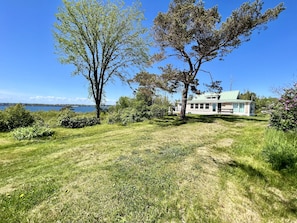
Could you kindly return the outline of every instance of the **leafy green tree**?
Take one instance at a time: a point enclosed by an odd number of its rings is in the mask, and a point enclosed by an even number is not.
[[[121,96],[123,97],[120,97],[118,101],[116,103],[115,109],[118,111],[132,106],[132,99],[126,96]]]
[[[257,97],[256,93],[252,92],[247,90],[248,91],[243,92],[245,93],[240,93],[239,98],[245,100],[251,100],[255,101]]]
[[[93,98],[96,105],[97,114],[97,118],[100,119],[100,104],[101,104],[105,85],[112,79],[116,77],[124,81],[126,79],[128,68],[132,66],[138,68],[142,68],[147,63],[148,57],[148,42],[145,38],[147,30],[141,25],[144,18],[143,12],[140,9],[140,3],[138,2],[126,8],[123,1],[83,0],[63,0],[63,7],[60,7],[56,15],[57,21],[55,24],[54,36],[56,40],[56,46],[62,63],[75,65],[74,75],[83,75],[89,83],[90,94]]]
[[[278,100],[277,98],[269,97],[257,97],[255,101],[256,103],[256,113],[260,113],[259,112],[266,114],[264,113],[271,113],[271,111],[276,104],[277,104]]]
[[[252,32],[256,29],[261,27],[277,17],[285,9],[282,3],[271,9],[269,9],[262,13],[263,2],[259,0],[244,3],[229,16],[225,22],[221,22],[221,18],[217,6],[207,9],[202,1],[190,0],[173,0],[169,6],[168,12],[164,13],[160,12],[154,20],[154,37],[156,41],[161,48],[161,53],[156,56],[158,60],[170,57],[174,57],[185,63],[182,69],[177,68],[170,65],[163,67],[162,72],[163,83],[167,83],[167,89],[172,90],[182,86],[182,104],[181,119],[185,118],[188,93],[189,89],[195,91],[198,84],[197,75],[203,63],[208,62],[218,57],[221,58],[240,46],[244,42],[250,40]],[[169,48],[169,51],[164,51]]]

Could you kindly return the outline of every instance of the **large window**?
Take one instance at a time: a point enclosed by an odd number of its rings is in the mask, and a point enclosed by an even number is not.
[[[199,108],[199,104],[195,104],[195,109],[198,109]]]
[[[209,104],[207,104],[209,103],[205,104],[205,109],[209,109]]]
[[[203,109],[204,108],[204,104],[200,104],[200,109]]]
[[[194,104],[191,104],[190,107],[192,110],[194,108]]]
[[[233,111],[236,113],[243,113],[244,111],[244,103],[234,103],[233,106]]]
[[[244,112],[244,103],[240,103],[239,106],[239,112],[242,113]]]
[[[233,106],[233,112],[236,112],[234,113],[239,112],[239,107],[238,103],[234,103]]]

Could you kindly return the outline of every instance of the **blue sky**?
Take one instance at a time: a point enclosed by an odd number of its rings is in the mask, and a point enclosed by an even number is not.
[[[10,0],[1,2],[0,13],[0,102],[27,103],[48,103],[53,104],[58,103],[93,104],[92,99],[88,98],[88,82],[81,76],[70,76],[74,68],[70,65],[60,65],[54,50],[53,26],[57,9],[62,4],[61,0],[42,1],[38,0]],[[214,79],[221,80],[224,90],[239,90],[243,92],[247,90],[255,92],[260,96],[275,96],[272,89],[287,85],[297,80],[297,0],[283,0],[286,9],[277,20],[270,22],[267,30],[257,31],[252,35],[252,39],[235,50],[221,61],[216,60],[203,64],[202,69],[212,73]],[[170,0],[155,1],[149,0],[141,0],[146,19],[144,25],[150,28],[159,10],[166,13]],[[133,96],[132,90],[126,84],[116,81],[105,87],[106,104],[114,104],[122,96]],[[231,14],[232,10],[239,7],[246,0],[205,0],[206,7],[217,5],[224,19]],[[264,0],[264,10],[276,6],[282,0]],[[199,73],[198,78],[203,82],[210,80],[206,73]],[[158,72],[157,68],[149,68],[150,72]],[[170,99],[175,99],[180,96],[173,95]],[[132,2],[128,0],[127,4]]]

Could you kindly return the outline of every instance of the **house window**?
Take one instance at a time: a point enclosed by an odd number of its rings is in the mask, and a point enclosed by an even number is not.
[[[200,104],[200,109],[203,109],[204,108],[204,104]]]
[[[207,104],[209,103],[205,104],[205,109],[209,109],[209,104]]]
[[[239,106],[239,112],[243,113],[244,111],[244,103],[240,103]]]
[[[195,109],[198,109],[199,108],[198,104],[195,104]]]
[[[233,106],[233,111],[239,113],[243,113],[244,111],[244,103],[234,103]]]
[[[194,104],[192,104],[190,106],[192,110],[194,108]]]

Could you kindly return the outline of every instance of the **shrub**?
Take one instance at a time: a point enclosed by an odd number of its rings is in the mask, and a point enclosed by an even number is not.
[[[150,109],[151,109],[152,117],[161,118],[162,118],[166,115],[168,114],[168,108],[169,106],[160,105],[156,104],[153,104]]]
[[[60,120],[60,126],[68,128],[81,128],[89,126],[91,126],[99,124],[99,119],[95,118],[97,117],[87,118],[88,117],[80,118],[79,117],[71,118],[67,117]]]
[[[297,115],[296,117],[297,111],[297,83],[294,83],[292,87],[283,89],[283,93],[277,104],[274,109],[271,115],[270,122],[270,126],[271,126],[279,130],[286,131],[297,131]]]
[[[20,140],[27,140],[35,138],[39,138],[51,136],[54,134],[54,131],[49,128],[45,126],[33,125],[34,126],[24,127],[18,128],[13,130],[12,134],[15,139]]]
[[[2,111],[0,111],[0,132],[5,132],[9,130],[7,120],[6,113]]]
[[[137,110],[136,108],[132,108],[126,108],[118,111],[114,111],[110,113],[109,112],[108,121],[109,124],[120,123],[123,125],[127,125],[129,123],[140,122],[150,118],[150,112],[146,110]]]
[[[145,89],[142,88],[141,91],[136,94],[135,98],[121,97],[115,106],[110,107],[109,110],[108,123],[112,124],[115,123],[120,123],[124,125],[135,122],[139,122],[156,117],[157,118],[161,118],[168,114],[169,103],[166,97],[159,97],[161,96],[152,97],[152,95],[146,93]]]
[[[68,109],[64,109],[61,113],[58,120],[58,125],[63,127],[70,128],[83,128],[83,127],[96,125],[100,123],[98,118],[94,117],[76,117],[74,112],[72,110]]]
[[[285,170],[283,169],[291,170],[295,170],[297,166],[297,138],[296,134],[288,132],[284,132],[277,130],[270,129],[266,131],[265,141],[265,145],[263,151],[264,158],[271,164],[273,169],[278,170]]]
[[[34,118],[29,111],[25,110],[24,106],[20,105],[22,104],[16,104],[18,105],[11,106],[5,109],[0,115],[0,131],[8,131],[12,130],[16,128],[22,127],[26,127],[31,125],[35,122]]]
[[[25,110],[24,106],[20,104],[16,104],[18,105],[8,107],[6,110],[7,114],[8,124],[9,129],[14,129],[20,127],[26,127],[32,125],[34,122],[34,118],[29,111]]]

